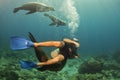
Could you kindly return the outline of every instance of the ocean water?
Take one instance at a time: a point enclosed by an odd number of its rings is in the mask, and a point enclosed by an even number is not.
[[[120,0],[0,0],[0,48],[4,51],[11,50],[10,45],[10,36],[17,35],[19,35],[28,38],[28,32],[34,33],[33,34],[38,41],[58,40],[62,40],[64,37],[73,38],[78,38],[80,43],[80,47],[78,51],[81,55],[86,55],[84,56],[91,55],[95,55],[101,53],[108,53],[108,55],[109,55],[119,49],[120,49]],[[32,14],[26,15],[24,14],[28,11],[22,10],[18,11],[17,13],[13,13],[14,8],[18,7],[29,2],[41,2],[46,4],[55,8],[55,11],[45,12],[52,15],[54,15],[67,22],[69,24],[66,26],[60,26],[58,27],[54,26],[50,26],[48,25],[52,22],[49,18],[44,16],[44,12],[37,12]],[[47,48],[46,51],[48,51],[52,50]]]
[[[27,32],[31,32],[34,34],[38,41],[55,40],[60,40],[64,37],[75,37],[79,39],[81,45],[80,49],[82,52],[97,51],[113,51],[119,48],[120,48],[120,35],[119,37],[120,31],[120,11],[119,7],[120,1],[118,0],[34,0],[36,2],[42,2],[55,8],[55,11],[47,12],[48,13],[54,15],[55,15],[61,19],[62,19],[68,22],[68,24],[72,23],[73,21],[73,25],[63,26],[57,27],[53,26],[49,26],[49,25],[51,22],[51,20],[44,16],[43,17],[44,12],[38,12],[33,14],[27,15],[25,15],[26,11],[20,11],[14,14],[13,11],[13,9],[22,5],[28,2],[33,2],[33,0],[25,0],[21,1],[14,0],[8,1],[10,0],[1,0],[0,3],[0,47],[8,47],[9,49],[9,37],[12,35],[18,35],[27,36]]]

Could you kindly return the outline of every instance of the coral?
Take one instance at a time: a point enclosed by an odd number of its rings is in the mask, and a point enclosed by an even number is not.
[[[103,75],[98,73],[96,74],[90,74],[84,73],[86,74],[76,74],[72,76],[71,76],[69,80],[102,80]]]
[[[105,60],[103,61],[108,60],[111,59],[109,58],[111,57],[106,54],[101,54],[94,57],[96,60]]]
[[[119,80],[120,78],[120,64],[119,64],[110,57],[104,56],[104,54],[102,58],[102,56],[94,57],[95,58],[88,59],[82,63],[79,67],[78,72],[78,74],[76,74],[70,77],[69,80]]]
[[[118,63],[120,63],[120,50],[118,50],[112,55],[114,60]]]
[[[78,72],[81,73],[95,73],[100,72],[103,68],[103,62],[101,62],[97,60],[96,61],[93,57],[93,59],[88,60],[82,63],[79,67]]]
[[[88,73],[80,74],[82,73],[75,74],[68,79],[69,80],[119,80],[120,78],[120,71],[116,70],[103,70],[99,73],[92,74]]]
[[[19,77],[17,73],[16,72],[9,70],[11,71],[1,70],[0,73],[0,77],[1,79],[5,78],[5,80],[18,80]]]
[[[72,60],[68,60],[66,65],[63,70],[62,70],[59,72],[53,72],[49,71],[41,72],[37,71],[36,69],[28,70],[21,69],[20,65],[18,63],[21,58],[24,59],[31,60],[36,60],[35,57],[31,56],[28,59],[27,57],[29,52],[25,53],[26,54],[24,58],[22,54],[17,55],[18,53],[16,52],[12,54],[12,52],[3,50],[4,52],[2,56],[1,54],[0,63],[0,80],[120,80],[120,64],[112,58],[107,55],[98,55],[97,57],[89,58],[91,57],[85,58],[87,57],[83,58],[86,60],[78,59]],[[10,54],[5,54],[5,53],[9,53]],[[18,58],[19,56],[20,58]],[[118,57],[118,54],[117,55]]]
[[[7,74],[6,80],[18,80],[19,77],[18,74],[17,75],[14,71],[11,71],[7,72],[6,76]]]
[[[104,68],[103,66],[104,70],[120,70],[120,64],[119,64],[115,61],[113,60],[109,60],[111,61],[105,61],[104,64]]]

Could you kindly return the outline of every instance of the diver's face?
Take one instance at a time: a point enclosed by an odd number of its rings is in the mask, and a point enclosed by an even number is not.
[[[78,53],[77,52],[74,56],[74,58],[79,58],[80,57]]]
[[[80,56],[75,56],[73,57],[78,58]]]

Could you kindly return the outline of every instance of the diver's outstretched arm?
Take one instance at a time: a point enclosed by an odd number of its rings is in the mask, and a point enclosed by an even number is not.
[[[41,66],[54,64],[59,62],[63,60],[64,60],[64,56],[60,54],[58,56],[52,59],[47,60],[49,61],[37,63],[37,66]]]
[[[65,44],[61,41],[46,41],[48,42],[44,42],[34,43],[35,48],[36,47],[42,47],[40,46],[52,47],[52,46],[55,47],[61,47]]]
[[[80,45],[80,44],[70,39],[66,38],[64,38],[63,41],[69,43],[74,43],[76,46],[77,47],[81,46]]]

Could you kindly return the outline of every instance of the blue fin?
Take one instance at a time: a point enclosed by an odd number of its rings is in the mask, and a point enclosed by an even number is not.
[[[22,37],[18,36],[12,36],[10,39],[11,48],[14,50],[17,50],[26,49],[34,46],[33,42],[26,39]]]
[[[24,69],[30,69],[38,67],[36,66],[38,65],[34,62],[29,61],[25,61],[21,60],[20,63],[21,67]]]

